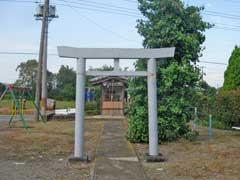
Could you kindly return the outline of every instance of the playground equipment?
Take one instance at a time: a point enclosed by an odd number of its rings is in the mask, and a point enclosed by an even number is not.
[[[12,100],[11,109],[11,115],[12,119],[13,117],[18,115],[19,114],[18,111],[17,107],[14,101],[15,100]],[[26,99],[17,99],[18,102],[20,107],[18,108],[20,108],[20,112],[24,115],[24,110],[26,105],[25,102],[26,104]]]
[[[39,108],[38,107],[35,103],[31,94],[29,88],[25,87],[18,87],[8,84],[7,84],[5,90],[0,97],[0,104],[6,94],[9,92],[12,98],[11,112],[11,116],[9,120],[9,124],[10,126],[15,116],[19,115],[21,120],[23,124],[24,129],[27,131],[28,129],[28,127],[23,115],[24,114],[25,104],[28,98],[31,101],[34,107],[39,113],[41,121],[45,121],[43,117],[40,112]]]

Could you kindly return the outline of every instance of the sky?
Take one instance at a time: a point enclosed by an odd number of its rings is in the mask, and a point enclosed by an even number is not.
[[[143,39],[138,33],[136,28],[137,20],[142,17],[137,8],[139,4],[134,0],[103,0],[99,1],[95,0],[50,0],[51,4],[56,5],[58,18],[51,21],[49,26],[48,69],[53,72],[57,72],[62,64],[67,65],[75,69],[76,64],[76,60],[60,58],[53,54],[57,54],[57,46],[62,45],[80,47],[102,47],[141,48]],[[0,82],[12,83],[17,79],[18,75],[16,68],[18,64],[29,59],[38,59],[38,55],[11,55],[1,54],[4,52],[31,52],[38,53],[39,49],[40,39],[41,22],[34,19],[38,4],[32,2],[35,0],[0,0],[0,58],[1,63],[0,68]],[[240,44],[240,25],[238,25],[240,21],[240,16],[237,15],[240,8],[240,2],[236,0],[185,0],[185,4],[201,6],[204,5],[205,9],[202,14],[204,20],[216,24],[215,27],[205,32],[206,40],[203,45],[205,49],[199,61],[206,61],[223,63],[227,64],[234,46]],[[199,63],[202,67],[205,74],[204,79],[212,86],[218,87],[222,86],[224,79],[224,72],[227,66],[214,64],[203,63]],[[87,60],[87,68],[92,67],[99,67],[105,64],[109,65],[113,65],[113,61],[109,60]],[[134,60],[123,60],[119,62],[122,68],[127,67],[134,70]],[[113,10],[118,7],[125,7],[118,11]]]

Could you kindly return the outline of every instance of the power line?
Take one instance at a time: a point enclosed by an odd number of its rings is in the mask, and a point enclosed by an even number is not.
[[[79,11],[70,5],[67,6],[72,9],[76,12],[76,13],[82,17],[87,19],[87,20],[91,22],[98,27],[103,30],[111,33],[119,37],[120,38],[121,38],[128,41],[133,41],[123,36],[122,35],[115,32],[107,28],[106,28],[103,26],[99,24],[90,18],[81,14]]]
[[[130,11],[137,14],[140,12],[136,11],[136,9],[128,8],[120,6],[116,6],[111,4],[101,3],[93,1],[81,0],[76,0],[78,1],[92,5],[93,3],[93,5],[97,5],[104,6],[103,8],[107,7],[108,8],[116,8],[121,10]],[[240,16],[239,15],[227,13],[223,12],[213,11],[206,10],[203,12],[212,14],[212,16],[220,16],[218,15],[224,16],[228,18],[238,18],[239,20]],[[79,3],[74,1],[70,1],[68,0],[67,2],[75,4],[79,4]],[[133,2],[133,1],[128,1],[129,2]],[[62,1],[64,0],[60,0],[58,1]],[[138,1],[134,1],[135,2],[136,2]]]
[[[227,27],[226,26],[228,27],[235,28],[240,28],[240,26],[231,24],[220,23],[216,23],[212,22],[212,24],[223,26]]]
[[[115,10],[120,11],[126,13],[131,13],[137,15],[139,15],[139,12],[135,9],[119,6],[114,5],[105,3],[92,1],[82,0],[77,0],[77,3],[76,1],[68,0],[69,1],[63,0],[59,0],[57,1],[61,1],[74,4],[78,4],[80,5],[93,7],[98,8],[106,8],[110,10]],[[240,16],[239,15],[222,12],[205,10],[201,13],[212,16],[220,16],[220,17],[233,19],[240,20]],[[21,0],[0,0],[0,1],[13,2],[23,2],[38,3],[39,1]],[[133,2],[137,3],[137,1],[136,1],[124,0],[128,2]]]
[[[138,15],[136,11],[133,9],[122,7],[113,5],[112,4],[110,8],[106,3],[99,3],[91,1],[87,2],[85,1],[87,0],[77,0],[82,2],[67,1],[65,0],[58,0],[60,1],[68,3],[71,3],[79,5],[80,6],[71,5],[72,8],[97,12],[98,12],[121,15],[126,16],[137,18],[142,18],[142,16]],[[233,14],[223,13],[215,11],[206,11],[206,14],[204,11],[203,14],[204,14],[212,16],[217,16],[227,18],[240,20],[240,16],[238,16]],[[218,29],[219,29],[227,31],[232,31],[239,32],[240,30],[235,28],[240,28],[239,26],[235,26],[226,24],[223,25],[225,26],[216,26],[213,28]],[[15,2],[34,3],[38,3],[38,1],[34,2],[35,1],[21,0],[0,0],[0,1],[11,2]],[[56,4],[60,6],[65,6],[69,7],[69,4],[64,4]],[[218,24],[220,23],[215,23]]]
[[[121,15],[126,16],[137,18],[141,18],[140,14],[134,13],[136,12],[125,11],[121,9],[109,8],[109,6],[106,6],[92,5],[84,3],[78,3],[78,6],[71,5],[72,7],[82,9],[80,10],[85,10],[97,12],[101,12],[105,13]],[[35,1],[21,0],[0,0],[0,2],[8,2],[25,3],[39,3],[39,1],[33,2]],[[69,5],[57,3],[55,3],[56,5],[63,6],[69,6]],[[68,4],[68,1],[60,0],[61,1],[67,2]]]
[[[85,8],[83,9],[81,7],[72,5],[70,5],[72,8],[79,9],[81,8],[83,10],[98,11],[101,12],[114,14],[125,15],[132,17],[133,17],[137,18],[136,17],[140,18],[142,17],[138,16],[131,14],[119,13],[115,11],[115,12],[107,10],[109,8],[104,9],[106,10],[91,8]],[[238,27],[239,26],[225,27],[220,26],[216,27],[216,26],[212,28],[219,29],[220,29],[228,31],[234,31],[239,32],[240,30],[240,29],[236,29],[236,28],[240,28],[240,26]],[[68,7],[70,6],[66,4],[59,4],[57,5],[68,6]],[[224,24],[226,26],[230,26],[232,25]],[[66,0],[61,0],[64,1]]]
[[[128,7],[127,11],[123,9],[127,9],[126,8],[118,6],[112,6],[115,8],[108,8],[110,7],[105,5],[107,4],[103,3],[94,3],[97,4],[101,4],[99,5],[101,6],[97,5],[92,6],[92,4],[84,4],[76,2],[68,1],[64,0],[60,0],[58,1],[68,2],[82,6],[87,6],[87,8],[84,7],[84,9],[95,11],[97,11],[114,14],[125,15],[137,18],[142,18],[139,14],[138,16],[136,11],[136,13],[132,13],[135,11],[133,9],[129,9],[131,10],[130,12]],[[227,18],[234,18],[240,20],[240,16],[237,16],[232,14],[222,13],[222,16],[221,13],[214,11],[206,11],[214,14],[205,13],[205,14],[213,16],[221,16]],[[240,28],[239,26],[235,26],[226,24],[223,25],[228,26],[232,26],[231,28],[229,27],[219,27],[215,29],[219,29],[233,31],[238,31],[238,29],[232,29],[235,28]],[[72,7],[76,8],[80,8],[82,7],[76,6],[71,5]],[[85,0],[77,0],[80,1],[84,1],[85,3]],[[102,9],[103,7],[104,9],[104,10]],[[90,2],[93,3],[95,2]],[[62,3],[61,5],[63,5]],[[119,12],[116,12],[117,11]]]
[[[40,53],[30,52],[21,52],[7,51],[2,51],[1,53],[0,51],[0,55],[29,55],[38,56],[39,54]],[[47,55],[54,56],[59,56],[57,54],[51,53]]]
[[[83,0],[77,0],[82,2],[67,1],[65,0],[58,0],[61,1],[68,2],[74,4],[93,7],[102,9],[102,8],[110,10],[116,10],[125,13],[129,13],[129,14],[138,16],[140,15],[138,11],[135,10],[137,9],[133,9],[119,6],[111,5],[105,3],[101,3],[89,1]],[[206,15],[213,16],[217,16],[230,19],[240,20],[240,16],[238,15],[226,13],[214,11],[205,11],[201,13]]]
[[[66,0],[57,0],[59,1],[63,1],[69,3],[78,4],[87,3],[85,4],[96,5],[103,6],[103,8],[107,7],[110,8],[119,9],[128,11],[139,14],[139,12],[135,10],[137,10],[138,9],[129,8],[121,6],[117,6],[112,4],[102,3],[93,1],[81,0],[77,0],[77,3],[76,1]]]
[[[0,2],[14,2],[19,3],[17,2],[22,3],[39,3],[39,1],[35,1],[25,0],[0,0]]]
[[[69,4],[67,5],[74,4],[87,7],[101,9],[107,9],[114,12],[117,11],[121,13],[129,14],[132,15],[136,15],[136,16],[140,15],[139,13],[134,10],[130,10],[123,7],[121,7],[109,5],[102,3],[85,2],[84,0],[78,0],[79,2],[70,1],[62,0],[58,0],[66,3]]]
[[[218,29],[222,30],[231,31],[240,32],[240,29],[236,29],[227,27],[215,26],[214,29]]]
[[[215,17],[220,17],[228,19],[236,20],[240,20],[240,17],[234,16],[229,16],[222,14],[218,13],[220,14],[218,14],[207,12],[202,12],[202,14]]]
[[[109,34],[109,32],[119,37],[120,38],[121,38],[128,41],[134,41],[132,40],[131,40],[123,36],[122,35],[110,30],[111,29],[106,28],[103,26],[99,24],[93,20],[88,17],[81,14],[80,13],[77,9],[81,8],[80,7],[72,6],[74,5],[65,4],[61,4],[62,6],[66,6],[71,8],[72,9],[82,17],[86,19],[92,23],[97,26],[101,29],[108,32]],[[37,54],[30,53],[26,53],[26,55],[35,55]],[[8,54],[12,54],[10,53],[5,53]],[[14,53],[17,54],[19,53]],[[65,0],[61,0],[63,1]],[[65,2],[67,2],[66,0]]]
[[[205,63],[209,64],[222,65],[227,66],[229,64],[216,62],[210,61],[199,61],[199,63]]]
[[[240,18],[240,16],[235,14],[225,13],[225,12],[211,11],[206,10],[203,12],[210,13],[220,15],[227,16],[235,18]]]
[[[80,5],[80,7],[78,6],[73,6],[76,8],[82,8],[82,6],[83,6],[85,10],[89,10],[96,11],[104,12],[114,14],[124,15],[134,17],[141,18],[141,16],[138,11],[135,10],[137,9],[128,8],[120,6],[110,5],[109,4],[96,2],[83,0],[78,0],[78,2],[61,0],[57,0],[60,1],[61,1],[73,4]],[[240,16],[239,15],[226,13],[214,11],[203,11],[202,14],[210,16],[226,18],[229,19],[240,20]],[[34,2],[35,1],[21,0],[2,0],[0,1],[11,2],[21,2],[34,3],[38,3],[38,1]],[[65,6],[65,4],[64,4],[58,4],[56,5]]]
[[[138,3],[138,1],[134,0],[122,0],[124,1],[134,3]]]
[[[71,5],[72,7],[77,8],[83,10],[96,11],[105,13],[116,14],[126,16],[137,18],[143,18],[143,16],[142,16],[127,12],[125,14],[125,11],[117,11],[119,12],[113,11],[113,9],[110,9],[106,7],[104,8],[106,9],[103,9],[99,7],[90,8],[92,7],[88,5],[86,6],[88,7],[81,8],[83,7]],[[67,6],[69,5],[63,4],[58,4],[57,5],[63,6]],[[225,28],[223,29],[226,30],[230,30],[232,31],[233,29],[229,29]],[[227,26],[232,26],[230,25],[224,24]],[[216,15],[212,15],[210,16],[214,16]],[[235,31],[238,29],[234,29],[235,30]],[[238,20],[240,20],[239,18]]]
[[[137,18],[141,18],[141,16],[137,16],[136,14],[128,13],[126,12],[125,14],[122,10],[121,12],[119,11],[109,9],[106,7],[105,9],[101,8],[93,7],[93,8],[90,6],[83,7],[71,5],[71,7],[76,8],[83,10],[87,10],[96,12],[96,11],[105,13],[114,14],[126,16]],[[62,6],[66,6],[69,7],[69,5],[65,4],[66,3],[62,4],[57,3],[56,5]]]
[[[0,55],[32,55],[37,56],[38,54],[39,53],[31,52],[25,52],[9,51],[0,51]],[[204,61],[200,60],[199,63],[215,64],[216,65],[223,65],[225,66],[229,64],[225,63],[221,63],[214,61]],[[47,55],[54,56],[58,56],[58,54],[52,53],[51,53]]]

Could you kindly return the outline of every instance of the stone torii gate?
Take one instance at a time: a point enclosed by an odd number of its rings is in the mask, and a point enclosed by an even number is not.
[[[148,108],[149,140],[149,148],[148,161],[161,161],[162,157],[159,155],[158,146],[158,129],[157,106],[157,92],[156,69],[156,59],[173,57],[175,52],[175,48],[142,49],[135,49],[113,48],[77,48],[73,47],[59,46],[58,49],[58,56],[66,58],[73,58],[77,59],[77,63],[76,94],[76,103],[75,126],[75,136],[74,155],[71,160],[76,160],[83,161],[87,159],[84,155],[84,127],[85,105],[85,87],[86,75],[93,76],[138,76],[147,77],[148,91]],[[86,71],[86,59],[114,59],[114,71]],[[119,59],[147,59],[147,71],[119,71]]]

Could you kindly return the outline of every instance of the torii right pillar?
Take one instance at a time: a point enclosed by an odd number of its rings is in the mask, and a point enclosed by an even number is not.
[[[149,153],[147,156],[147,162],[161,162],[165,161],[165,160],[161,153],[159,153],[158,144],[158,122],[157,103],[157,87],[156,68],[156,59],[152,58],[148,60],[148,118],[149,138]]]

